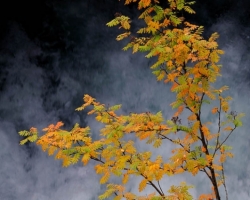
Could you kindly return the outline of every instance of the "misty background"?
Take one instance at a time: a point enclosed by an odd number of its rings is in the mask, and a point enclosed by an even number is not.
[[[107,28],[105,24],[111,20],[116,12],[130,15],[134,19],[138,14],[134,6],[124,7],[123,1],[109,0],[56,0],[39,0],[35,1],[25,0],[21,1],[9,0],[0,3],[0,152],[0,200],[87,200],[96,199],[106,187],[99,185],[99,177],[93,170],[94,162],[90,163],[87,167],[83,167],[81,163],[63,169],[60,161],[46,155],[40,148],[32,144],[20,146],[18,132],[34,126],[40,130],[52,123],[63,121],[68,129],[78,122],[82,126],[90,125],[93,137],[97,137],[100,125],[96,124],[91,117],[86,117],[86,112],[76,112],[75,108],[82,104],[82,98],[84,94],[90,94],[100,102],[111,105],[116,104],[122,104],[122,113],[127,114],[131,112],[157,112],[161,110],[166,119],[170,118],[173,112],[169,105],[172,101],[174,96],[169,93],[169,87],[162,83],[157,82],[149,67],[151,61],[144,58],[143,54],[132,55],[130,51],[126,52],[121,50],[125,43],[114,41],[118,32],[117,28]],[[222,70],[222,77],[218,79],[218,85],[228,85],[231,90],[227,93],[235,99],[231,102],[231,109],[247,114],[243,120],[244,126],[238,129],[228,140],[228,144],[233,146],[235,157],[227,162],[225,170],[229,195],[229,199],[250,199],[250,170],[249,155],[250,137],[248,131],[250,127],[250,91],[250,5],[247,0],[198,0],[194,7],[197,14],[186,17],[193,23],[205,26],[205,37],[216,31],[220,34],[219,42],[220,48],[226,52],[221,58]],[[195,196],[210,189],[210,183],[202,176],[195,178],[188,176],[179,176],[172,179],[166,179],[163,183],[165,190],[171,185],[185,181],[196,186],[191,192]],[[127,186],[132,192],[136,192],[138,180]],[[158,153],[167,154],[168,146],[166,145],[154,152]],[[153,148],[143,145],[141,149]]]

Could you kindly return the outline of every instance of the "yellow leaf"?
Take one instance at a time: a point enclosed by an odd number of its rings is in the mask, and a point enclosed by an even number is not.
[[[131,53],[136,53],[137,52],[139,48],[139,44],[137,43],[133,45],[133,52]]]
[[[202,131],[205,137],[209,136],[210,132],[208,128],[207,127],[203,125],[202,127]]]
[[[146,180],[148,179],[144,179],[140,182],[139,187],[139,192],[143,191],[146,187],[148,181]]]
[[[162,139],[156,139],[156,141],[155,141],[153,146],[156,148],[160,147],[162,143]]]
[[[164,174],[164,170],[159,170],[155,172],[155,177],[157,181],[158,181],[162,179]]]
[[[161,71],[161,72],[157,78],[157,81],[161,81],[165,76],[165,72],[163,71]]]
[[[89,162],[90,158],[90,154],[89,153],[85,153],[82,158],[82,161],[84,164],[85,165]]]
[[[123,28],[127,30],[130,29],[130,25],[128,21],[121,21],[121,24]]]
[[[213,161],[213,156],[211,155],[206,155],[206,159],[208,162],[209,163]]]
[[[153,165],[149,166],[150,171],[155,171],[159,169],[159,165],[157,164],[151,164]]]
[[[224,154],[223,153],[220,157],[219,161],[222,163],[225,162],[226,158],[226,155]]]
[[[129,178],[128,172],[127,174],[126,172],[123,176],[122,183],[125,184],[128,182]]]
[[[138,9],[140,9],[145,8],[149,6],[151,2],[151,0],[140,0],[140,2],[138,4]]]
[[[102,117],[103,116],[99,115],[97,117],[96,115],[96,120],[99,121],[101,121]]]
[[[227,101],[222,101],[221,106],[223,111],[226,112],[229,110],[229,105]]]
[[[100,180],[100,184],[104,184],[105,183],[109,180],[110,174],[109,172],[106,172],[102,178]]]
[[[52,146],[50,146],[48,150],[48,155],[50,155],[50,156],[54,154],[54,152],[58,149],[56,147]]]
[[[226,155],[227,156],[231,158],[235,157],[234,156],[231,152],[227,152],[225,153]]]
[[[71,164],[70,159],[68,156],[63,156],[63,167],[67,167]]]
[[[62,150],[59,150],[55,157],[55,159],[61,159],[63,155],[62,152]]]
[[[222,166],[214,164],[212,166],[214,170],[222,171],[220,170],[222,170]]]

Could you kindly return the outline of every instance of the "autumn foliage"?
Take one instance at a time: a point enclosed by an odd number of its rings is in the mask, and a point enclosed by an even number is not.
[[[116,26],[125,31],[117,36],[117,40],[127,39],[128,43],[123,50],[132,49],[133,53],[140,52],[147,52],[146,58],[156,57],[155,61],[151,68],[158,81],[163,81],[171,85],[171,92],[176,93],[176,100],[169,105],[177,111],[170,119],[164,119],[161,112],[155,113],[148,112],[142,113],[131,113],[127,115],[118,115],[117,111],[122,105],[117,105],[109,107],[99,102],[94,98],[88,95],[84,95],[84,104],[75,110],[80,111],[88,109],[88,115],[95,115],[95,120],[104,125],[100,132],[100,140],[92,140],[90,127],[81,128],[78,123],[69,131],[62,129],[63,123],[59,122],[55,125],[50,125],[44,129],[44,134],[39,137],[37,129],[33,128],[18,133],[26,138],[20,143],[34,142],[50,155],[55,155],[55,159],[62,159],[64,168],[81,161],[85,166],[92,160],[96,161],[95,172],[101,175],[100,184],[106,184],[107,189],[98,199],[149,199],[186,200],[193,199],[189,192],[190,187],[185,183],[167,188],[161,185],[161,181],[177,174],[189,173],[195,176],[200,173],[204,173],[211,182],[211,192],[207,194],[200,194],[199,200],[221,199],[219,187],[224,186],[226,199],[228,198],[224,170],[224,163],[228,157],[232,158],[231,148],[225,144],[230,135],[234,132],[236,128],[242,125],[240,119],[243,115],[231,110],[229,104],[231,97],[222,95],[225,90],[230,89],[226,86],[218,87],[215,82],[220,73],[221,66],[217,64],[223,51],[219,49],[216,40],[219,34],[213,33],[207,40],[202,37],[203,27],[189,23],[185,19],[183,13],[194,14],[195,12],[190,6],[194,3],[183,0],[168,0],[168,7],[162,8],[158,0],[126,0],[125,4],[137,4],[140,11],[139,20],[144,21],[145,26],[139,28],[136,33],[131,31],[131,19],[117,12],[115,18],[106,25],[110,27]],[[174,148],[171,152],[163,152],[169,154],[169,160],[164,160],[161,154],[153,158],[152,152],[139,150],[135,145],[134,140],[144,140],[155,148],[171,143]],[[132,177],[140,177],[140,181],[137,194],[127,191],[126,186]],[[213,123],[208,121],[204,112],[204,107],[211,110],[213,118]],[[153,187],[152,193],[143,193],[147,186]],[[110,182],[110,177],[117,177],[115,183]],[[189,117],[183,118],[184,113]]]

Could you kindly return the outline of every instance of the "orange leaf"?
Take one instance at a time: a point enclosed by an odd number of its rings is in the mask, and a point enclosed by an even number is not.
[[[215,107],[210,111],[214,114],[218,112],[218,108],[216,107]]]
[[[229,126],[224,128],[225,131],[229,131],[233,130],[233,128]]]
[[[188,119],[188,120],[193,121],[197,119],[197,118],[195,114],[193,114],[189,116]]]
[[[184,108],[184,105],[180,106],[179,106],[177,111],[174,115],[174,117],[176,117],[182,113]]]
[[[210,133],[209,129],[205,126],[202,126],[202,131],[205,137],[207,137]]]

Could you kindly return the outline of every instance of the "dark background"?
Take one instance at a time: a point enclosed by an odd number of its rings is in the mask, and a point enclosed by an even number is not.
[[[173,95],[169,94],[168,86],[157,82],[149,69],[150,61],[144,58],[143,54],[133,54],[121,50],[125,43],[114,41],[118,32],[117,28],[107,28],[105,24],[112,19],[117,11],[131,16],[134,20],[138,14],[134,6],[124,7],[122,1],[108,0],[67,0],[55,1],[51,0],[23,1],[8,0],[0,2],[0,154],[0,200],[64,200],[97,199],[105,187],[98,185],[99,178],[92,169],[93,162],[88,167],[84,167],[80,164],[62,169],[60,161],[56,161],[42,152],[40,148],[33,145],[19,146],[20,137],[17,132],[34,126],[40,129],[60,120],[64,121],[66,129],[72,127],[76,122],[84,126],[91,125],[93,137],[97,136],[100,126],[90,117],[86,118],[86,112],[76,112],[75,108],[81,105],[83,95],[87,93],[93,96],[103,103],[110,104],[123,104],[122,113],[150,111],[155,112],[162,110],[167,120],[173,112],[169,105],[173,99]],[[194,7],[198,14],[186,17],[192,22],[205,27],[205,37],[216,31],[220,34],[219,45],[225,52],[221,59],[223,65],[222,76],[218,81],[218,85],[229,85],[231,89],[229,93],[234,99],[231,104],[233,110],[246,113],[244,124],[228,141],[233,147],[234,159],[228,161],[226,169],[230,199],[249,199],[250,178],[249,149],[249,110],[250,46],[250,5],[247,0],[198,0]],[[208,192],[210,187],[205,177],[200,176],[196,179],[186,176],[179,176],[164,182],[166,188],[183,180],[197,186],[191,191],[195,196],[203,192]],[[138,181],[136,180],[127,187],[133,191],[136,191]],[[165,149],[155,150],[157,154],[170,148],[165,145]],[[205,116],[210,117],[209,111],[204,110]],[[151,147],[140,145],[141,149],[146,149]]]

